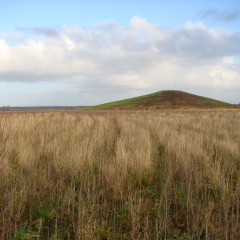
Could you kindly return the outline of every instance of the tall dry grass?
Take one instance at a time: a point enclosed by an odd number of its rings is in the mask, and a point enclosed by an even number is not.
[[[113,240],[198,239],[240,239],[240,110],[184,110],[166,111],[126,112],[85,112],[41,113],[0,113],[0,239],[5,240],[11,239],[72,240]]]

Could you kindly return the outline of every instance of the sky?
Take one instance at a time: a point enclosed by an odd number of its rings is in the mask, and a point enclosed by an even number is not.
[[[79,1],[47,0],[0,0],[0,106],[86,106],[133,97],[163,90],[180,90],[232,103],[240,103],[240,2],[235,0],[204,0],[200,1],[176,0],[163,1],[159,0],[124,0],[120,1],[100,0]]]

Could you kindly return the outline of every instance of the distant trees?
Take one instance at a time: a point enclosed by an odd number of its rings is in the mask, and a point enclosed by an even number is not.
[[[2,106],[1,108],[0,106],[0,111],[8,111],[13,109],[9,106]]]

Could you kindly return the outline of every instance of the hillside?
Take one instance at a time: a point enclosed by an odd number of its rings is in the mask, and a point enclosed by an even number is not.
[[[192,108],[235,108],[236,106],[231,104],[213,99],[200,96],[180,91],[174,91],[171,90],[167,91],[162,91],[154,93],[133,98],[112,102],[107,103],[87,108],[87,110],[110,109],[159,109]]]

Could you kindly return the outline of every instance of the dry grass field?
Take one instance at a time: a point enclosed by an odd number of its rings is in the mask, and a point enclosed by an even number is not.
[[[110,240],[182,240],[186,239],[233,240],[240,239],[240,110],[157,110],[151,111],[45,112],[0,113],[0,240],[7,240]]]

